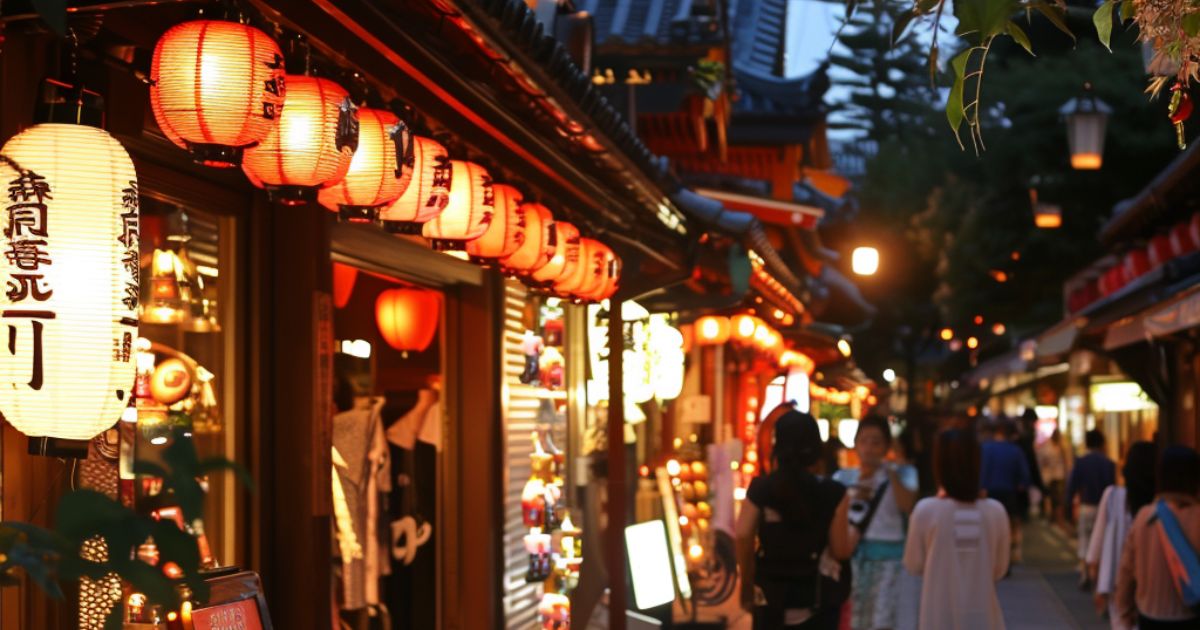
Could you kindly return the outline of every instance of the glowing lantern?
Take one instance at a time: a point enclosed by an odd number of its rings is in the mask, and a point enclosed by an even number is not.
[[[593,301],[602,301],[612,296],[618,288],[621,268],[621,260],[610,247],[599,242],[599,258],[596,262],[600,265],[598,274],[590,286],[585,288],[580,296]]]
[[[524,240],[512,254],[502,259],[501,263],[505,270],[520,274],[529,274],[550,262],[555,253],[557,232],[552,214],[544,205],[533,203],[522,204],[525,224]]]
[[[0,151],[0,175],[8,186],[8,206],[1,239],[7,255],[0,261],[0,286],[6,287],[0,312],[8,341],[0,352],[0,407],[7,422],[27,436],[87,440],[116,424],[130,401],[135,377],[134,340],[138,337],[138,192],[134,165],[120,143],[99,128],[66,124],[41,124],[30,127],[7,142]]]
[[[318,198],[322,205],[339,213],[341,217],[352,222],[373,222],[378,219],[379,209],[395,201],[407,187],[412,177],[412,169],[405,166],[407,152],[411,151],[412,138],[407,126],[395,115],[387,111],[363,108],[359,112],[359,139],[347,172],[342,181],[320,191]]]
[[[616,258],[614,252],[606,245],[599,241],[593,241],[589,256],[581,262],[588,267],[584,284],[575,294],[576,297],[584,299],[593,299],[604,287]]]
[[[352,266],[334,262],[333,265],[333,300],[336,308],[344,308],[348,303],[351,297],[358,273],[358,269]]]
[[[567,264],[568,258],[577,259],[580,241],[580,235],[578,229],[572,224],[556,220],[554,224],[555,235],[554,239],[556,244],[552,258],[548,263],[535,270],[531,275],[533,280],[540,283],[547,283],[554,282],[562,275]]]
[[[746,343],[754,339],[756,330],[758,329],[760,322],[756,317],[749,315],[736,315],[731,320],[732,334],[734,339],[740,342]]]
[[[461,242],[476,239],[483,235],[492,221],[495,205],[495,195],[493,183],[487,170],[475,163],[453,160],[449,201],[440,214],[424,224],[422,231],[423,237],[437,242],[440,247],[461,250]]]
[[[381,211],[380,216],[387,228],[395,232],[420,233],[420,226],[440,214],[448,203],[452,171],[452,167],[446,149],[439,143],[429,138],[415,137],[411,156],[413,179],[398,199]]]
[[[855,274],[862,276],[870,276],[875,274],[879,267],[880,259],[879,253],[877,249],[873,247],[859,247],[852,251],[852,268]]]
[[[376,317],[379,330],[384,339],[392,348],[404,352],[412,351],[421,352],[428,348],[437,330],[440,314],[441,297],[439,293],[427,290],[411,288],[385,290],[376,300]]]
[[[156,120],[166,136],[178,146],[188,149],[196,161],[208,165],[226,167],[240,165],[243,149],[261,142],[275,126],[284,104],[285,87],[283,58],[277,45],[267,34],[250,26],[234,22],[201,20],[180,24],[168,30],[157,43],[153,54],[150,77],[150,101]]]
[[[554,289],[557,293],[564,295],[574,295],[582,291],[588,284],[591,278],[599,275],[599,270],[594,262],[598,242],[589,238],[581,238],[574,258],[570,254],[571,250],[568,248],[567,258],[563,273],[555,282]]]
[[[1061,107],[1059,111],[1066,121],[1071,164],[1072,168],[1079,170],[1096,170],[1101,168],[1104,148],[1107,120],[1112,111],[1111,107],[1094,95],[1091,83],[1087,82],[1081,95],[1071,99]]]
[[[253,185],[266,189],[273,200],[292,205],[315,200],[318,189],[337,183],[346,175],[357,143],[357,110],[344,89],[332,81],[308,76],[287,76],[286,106],[278,118],[278,123],[258,146],[246,149],[243,161],[243,170]]]
[[[494,194],[494,213],[492,219],[481,236],[466,243],[466,251],[473,258],[482,260],[503,258],[512,254],[524,240],[526,227],[525,215],[526,209],[521,205],[522,197],[521,193],[513,187],[505,184],[495,184],[493,188]]]
[[[729,318],[718,316],[706,316],[697,320],[695,324],[696,336],[699,345],[720,345],[725,343],[729,339],[731,331],[731,326]]]

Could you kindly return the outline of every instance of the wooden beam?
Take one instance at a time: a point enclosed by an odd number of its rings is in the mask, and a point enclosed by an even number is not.
[[[626,456],[624,440],[623,354],[624,344],[622,313],[622,301],[610,300],[608,341],[609,359],[609,404],[607,422],[607,530],[605,540],[608,559],[609,587],[609,630],[626,630],[625,612],[627,607],[626,572],[626,557],[623,533],[627,519],[626,510],[628,489],[625,478]]]

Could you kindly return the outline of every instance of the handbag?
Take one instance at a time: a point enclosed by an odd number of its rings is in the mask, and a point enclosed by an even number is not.
[[[1172,580],[1184,604],[1193,610],[1200,608],[1200,559],[1184,533],[1179,521],[1166,502],[1161,499],[1156,502],[1155,515],[1158,525],[1158,530]]]

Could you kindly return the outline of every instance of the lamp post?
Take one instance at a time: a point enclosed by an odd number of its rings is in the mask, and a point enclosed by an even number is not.
[[[1083,92],[1080,96],[1070,99],[1059,110],[1067,125],[1068,139],[1072,168],[1079,170],[1099,170],[1102,165],[1107,119],[1112,112],[1112,108],[1094,95],[1091,82],[1085,82]]]

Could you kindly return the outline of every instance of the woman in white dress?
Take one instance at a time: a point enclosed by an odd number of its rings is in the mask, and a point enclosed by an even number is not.
[[[1153,443],[1141,441],[1132,444],[1128,449],[1122,471],[1125,486],[1110,486],[1105,490],[1097,510],[1096,523],[1092,532],[1086,557],[1090,575],[1095,585],[1095,602],[1098,614],[1108,614],[1112,630],[1131,630],[1131,626],[1122,620],[1113,597],[1117,572],[1124,543],[1134,516],[1142,507],[1153,502],[1156,485],[1156,467],[1157,449]]]
[[[994,584],[1007,573],[1009,566],[1010,531],[1007,513],[1002,505],[993,499],[979,498],[980,447],[973,433],[958,428],[940,433],[935,443],[934,472],[939,491],[937,496],[921,500],[912,513],[903,561],[908,572],[923,577],[918,628],[922,630],[1003,630],[1005,626]]]

